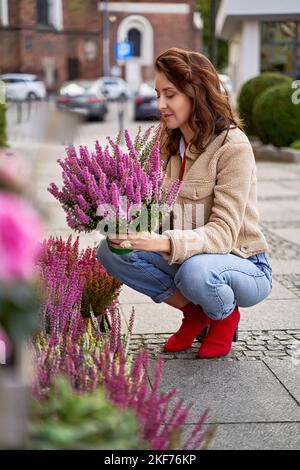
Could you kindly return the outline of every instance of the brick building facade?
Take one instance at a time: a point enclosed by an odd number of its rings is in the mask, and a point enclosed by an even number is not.
[[[15,72],[35,73],[45,80],[49,90],[56,90],[64,81],[75,78],[95,78],[103,75],[103,2],[96,0],[0,0],[0,73]],[[182,1],[135,1],[131,2],[123,1],[108,1],[109,47],[110,55],[108,64],[116,70],[116,65],[121,76],[126,79],[134,90],[141,81],[153,78],[153,62],[158,54],[170,47],[174,46],[201,51],[201,19],[195,11],[196,0]],[[126,60],[115,60],[115,43],[128,40],[135,44],[134,57]]]
[[[135,45],[135,57],[125,61],[115,59],[113,47],[110,47],[110,63],[121,67],[122,73],[132,90],[136,89],[139,82],[153,79],[153,62],[158,55],[169,47],[180,47],[200,51],[202,50],[201,32],[202,27],[200,14],[196,12],[196,0],[180,1],[143,1],[137,0],[133,2],[121,1],[109,2],[110,30],[111,42],[134,41]]]

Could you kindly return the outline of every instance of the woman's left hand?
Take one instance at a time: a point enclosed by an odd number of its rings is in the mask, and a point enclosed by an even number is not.
[[[165,235],[160,235],[153,232],[152,233],[146,232],[139,232],[141,233],[123,234],[117,235],[118,238],[111,238],[110,236],[106,237],[110,240],[110,245],[114,248],[121,249],[120,244],[126,240],[126,241],[130,242],[132,246],[128,249],[148,251],[169,252],[171,251],[171,246],[169,237]]]

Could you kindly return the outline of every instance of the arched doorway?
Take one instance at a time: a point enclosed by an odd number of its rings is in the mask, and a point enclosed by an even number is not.
[[[143,81],[142,71],[142,67],[145,66],[153,65],[153,31],[152,26],[148,19],[140,15],[130,15],[121,22],[118,29],[117,38],[118,42],[129,41],[134,44],[134,52],[133,57],[124,61],[118,61],[118,65],[125,65],[125,79],[127,82],[131,92],[137,91],[141,82]]]

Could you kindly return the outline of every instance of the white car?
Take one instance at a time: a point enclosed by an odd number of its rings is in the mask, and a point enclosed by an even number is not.
[[[117,77],[101,77],[98,81],[102,94],[109,100],[116,100],[121,98],[126,99],[130,98],[130,93],[126,81],[121,78]]]
[[[16,100],[20,101],[29,100],[41,100],[46,98],[47,94],[45,85],[36,75],[30,74],[12,73],[0,75],[0,81],[4,82],[5,86],[6,100]]]

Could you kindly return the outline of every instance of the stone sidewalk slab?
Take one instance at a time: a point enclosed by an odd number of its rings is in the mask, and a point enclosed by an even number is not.
[[[266,365],[262,361],[236,362],[216,361],[207,359],[182,360],[178,359],[165,363],[160,389],[163,393],[173,388],[177,389],[177,398],[184,399],[186,403],[193,403],[190,413],[188,423],[196,423],[205,410],[209,408],[209,414],[206,423],[247,423],[300,422],[300,407]],[[153,382],[153,373],[150,373],[150,381]]]
[[[277,200],[275,201],[258,201],[258,205],[261,219],[266,223],[270,221],[284,221],[295,220],[300,221],[300,205],[298,200],[288,201],[283,201]],[[286,208],[288,204],[288,209]]]
[[[273,285],[272,290],[268,297],[268,300],[281,300],[298,299],[297,295],[285,287],[273,277]]]
[[[154,304],[153,300],[149,297],[136,291],[128,286],[124,284],[122,287],[121,293],[120,294],[119,299],[122,304],[130,304],[149,303]]]
[[[300,329],[300,299],[289,299],[288,304],[286,300],[268,300],[268,299],[250,308],[240,308],[241,318],[239,325],[239,331],[260,330],[273,330]],[[136,315],[134,333],[169,333],[177,330],[181,323],[182,315],[181,311],[163,303],[159,304],[151,303],[147,302],[143,303],[136,303],[132,301],[131,303],[121,303],[122,313],[125,319],[129,320],[130,313],[133,305],[135,307]]]
[[[278,181],[281,185],[281,182],[288,180],[296,180],[298,175],[300,175],[300,165],[297,163],[288,163],[290,164],[267,162],[258,162],[256,166],[257,168],[257,174],[259,181],[269,181],[267,180]]]
[[[300,260],[298,259],[287,259],[289,260],[276,259],[272,256],[271,261],[273,271],[273,275],[275,278],[277,274],[289,274],[293,273],[300,274]]]
[[[274,180],[270,181],[266,181],[262,180],[259,184],[259,191],[258,200],[263,201],[269,198],[273,199],[277,197],[299,197],[299,187],[296,185],[294,180],[292,180],[287,184],[281,184],[280,191],[280,195],[278,195],[278,183],[274,182]]]
[[[279,423],[245,423],[241,424],[231,423],[218,423],[216,432],[208,450],[300,450],[300,423]],[[191,432],[193,427],[192,425],[184,427],[183,439],[187,439]],[[203,429],[207,429],[206,425]]]
[[[133,305],[134,305],[135,311],[134,334],[148,333],[173,333],[181,326],[182,312],[166,304],[144,303],[131,304],[121,304],[121,310],[124,321],[123,326],[124,328],[128,324]]]
[[[267,299],[254,306],[246,308],[240,308],[241,314],[241,320],[239,326],[239,330],[265,330],[296,329],[300,329],[300,299],[278,300],[271,300]]]
[[[294,243],[299,244],[300,244],[300,233],[299,229],[293,228],[295,229],[288,228],[284,228],[286,229],[280,228],[282,229],[273,229],[273,231],[276,235]]]
[[[295,401],[297,401],[300,408],[300,345],[297,351],[297,357],[289,359],[282,361],[275,359],[270,360],[268,359],[264,360],[265,364],[269,367],[272,372],[282,384],[282,386],[286,388]],[[300,433],[299,435],[299,446],[300,444]]]

